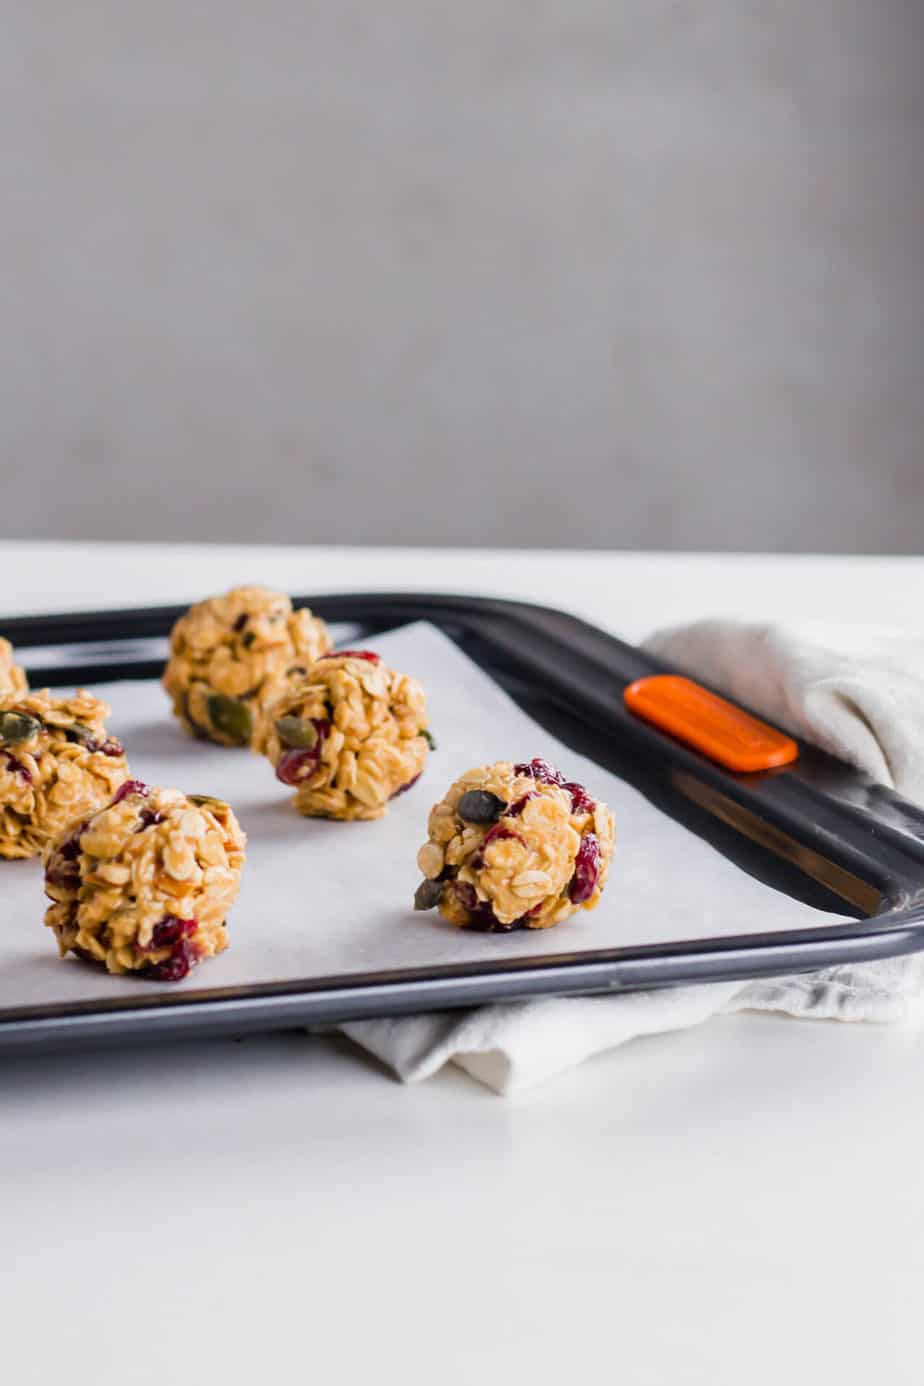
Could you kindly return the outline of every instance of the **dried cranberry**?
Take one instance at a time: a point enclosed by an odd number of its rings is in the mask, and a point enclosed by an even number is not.
[[[149,790],[148,786],[142,781],[134,779],[127,779],[119,788],[111,802],[111,807],[121,802],[130,795],[135,794],[139,795],[143,797],[147,797]]]
[[[518,919],[505,924],[498,919],[491,906],[486,902],[480,902],[473,913],[471,922],[466,926],[474,931],[491,932],[510,932],[521,926]]]
[[[465,927],[475,931],[495,932],[509,932],[515,925],[502,923],[497,918],[490,903],[479,899],[473,887],[468,883],[456,882],[453,887],[460,904],[471,917]]]
[[[581,784],[574,782],[566,782],[561,786],[571,794],[572,802],[572,812],[577,813],[592,813],[596,807],[596,803]]]
[[[79,885],[79,872],[78,859],[81,853],[80,840],[89,823],[90,819],[85,819],[74,826],[66,839],[57,846],[50,856],[45,871],[45,883],[63,888],[76,889]]]
[[[33,776],[26,766],[25,766],[8,751],[0,751],[5,758],[8,768],[11,772],[19,775],[26,783],[31,785],[33,782]]]
[[[151,980],[172,982],[181,980],[187,976],[191,968],[197,961],[197,952],[194,946],[185,938],[179,941],[167,959],[155,964],[149,964],[144,970],[144,975]]]
[[[528,776],[540,782],[561,786],[565,782],[562,774],[542,758],[534,758],[531,762],[515,764],[515,774]]]
[[[45,873],[45,885],[67,890],[78,890],[80,880],[78,867],[72,866],[62,866],[60,870],[47,869]]]
[[[368,650],[364,650],[346,649],[348,650],[330,651],[320,656],[319,659],[338,658],[342,658],[346,657],[362,659],[374,663],[380,662],[380,656],[375,652]]]
[[[421,776],[422,772],[420,772],[405,784],[397,789],[390,797],[393,799],[407,792],[417,783]]]
[[[323,742],[331,730],[331,722],[325,719],[309,719],[318,735],[314,746],[303,748],[291,748],[281,756],[275,771],[276,777],[280,782],[294,787],[315,773],[320,762]]]
[[[506,812],[506,817],[519,817],[522,813],[527,802],[532,799],[539,797],[537,791],[529,791],[511,805]]]
[[[164,821],[164,815],[157,811],[150,808],[146,808],[141,811],[139,818],[139,826],[138,830],[141,831],[151,826],[158,825]]]
[[[538,781],[563,788],[571,794],[573,812],[592,812],[597,805],[580,783],[566,781],[563,775],[546,761],[540,758],[534,758],[531,762],[516,764],[514,768],[517,775],[527,775]],[[529,794],[520,800],[508,811],[508,815],[517,816],[528,798],[533,796]]]
[[[482,842],[481,846],[482,850],[492,842],[497,840],[508,839],[514,839],[522,843],[523,839],[519,834],[501,824],[497,824],[488,832]]]
[[[476,891],[471,884],[464,882],[456,882],[453,887],[459,904],[465,909],[470,912],[474,911],[479,903]]]
[[[44,878],[46,886],[50,885],[60,888],[73,890],[79,888],[79,868],[76,862],[61,858],[60,853],[55,853],[50,859],[45,869]]]
[[[102,743],[95,743],[92,748],[109,757],[117,757],[124,754],[124,745],[115,737],[111,737]]]
[[[573,904],[581,904],[590,899],[598,883],[601,867],[601,851],[599,841],[594,833],[586,833],[582,838],[576,858],[574,872],[569,888],[569,897]]]
[[[320,759],[319,748],[288,749],[280,758],[275,771],[277,780],[286,785],[295,786],[315,773]]]
[[[192,936],[198,927],[198,922],[195,918],[189,919],[181,919],[172,915],[167,915],[164,919],[154,926],[151,942],[148,946],[149,951],[173,946],[185,938]]]
[[[491,907],[485,904],[480,906],[472,916],[469,922],[463,927],[474,932],[510,932],[514,926],[501,924],[497,919]]]
[[[68,861],[75,861],[81,853],[80,840],[83,833],[89,824],[90,819],[85,819],[73,828],[67,839],[57,848],[55,854]]]
[[[487,902],[479,902],[471,913],[471,919],[467,927],[476,931],[493,932],[507,932],[514,926],[502,924],[497,918],[491,905]]]

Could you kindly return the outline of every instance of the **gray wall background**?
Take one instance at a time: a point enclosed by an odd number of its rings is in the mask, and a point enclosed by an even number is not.
[[[156,3],[36,1],[6,7],[0,49],[0,453],[5,481],[0,534],[30,536],[917,551],[924,522],[924,199],[924,7],[916,0],[463,0],[327,0],[160,0]]]

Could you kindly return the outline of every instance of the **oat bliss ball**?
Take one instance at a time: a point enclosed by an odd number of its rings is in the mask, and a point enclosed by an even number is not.
[[[542,929],[558,923],[580,910],[596,907],[607,877],[614,844],[613,812],[603,803],[594,800],[580,784],[568,781],[543,759],[519,764],[501,762],[472,770],[455,782],[429,815],[428,840],[418,852],[418,865],[425,878],[415,894],[415,908],[425,910],[438,906],[445,918],[457,926],[487,931],[508,931],[518,928]]]
[[[296,789],[295,806],[301,814],[346,820],[375,819],[385,814],[390,799],[411,788],[423,771],[429,748],[434,744],[427,728],[427,711],[424,690],[415,678],[389,669],[375,653],[363,650],[326,654],[315,663],[305,679],[292,684],[264,722],[258,745],[274,766],[277,780]]]
[[[46,691],[0,695],[0,857],[21,858],[36,855],[74,819],[107,803],[129,773],[122,743],[106,732],[105,719],[111,710],[107,704],[80,690],[72,697],[58,698]]]
[[[24,693],[27,689],[28,685],[25,673],[15,662],[13,648],[9,641],[0,636],[0,693]]]
[[[156,981],[181,981],[195,964],[224,950],[228,945],[225,921],[239,890],[247,839],[226,802],[127,780],[107,806],[73,824],[45,853],[45,891],[51,902],[44,921],[54,931],[62,958],[69,950],[85,960],[103,964],[110,973],[135,973]]]
[[[294,611],[288,595],[260,587],[241,587],[196,604],[175,624],[170,637],[170,656],[162,680],[172,701],[175,714],[193,735],[227,746],[249,746],[263,711],[280,694],[289,678],[304,676],[313,660],[332,646],[325,623],[305,608]]]

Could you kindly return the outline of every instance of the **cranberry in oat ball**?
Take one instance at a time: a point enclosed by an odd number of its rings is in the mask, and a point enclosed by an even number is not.
[[[457,926],[490,931],[548,927],[598,903],[607,877],[614,844],[614,822],[611,810],[576,782],[569,781],[543,759],[524,763],[499,763],[474,769],[456,781],[430,814],[427,841],[418,853],[418,865],[425,878],[415,894],[415,908],[428,909],[438,905],[443,916]]]
[[[107,802],[129,774],[122,744],[107,732],[105,722],[110,706],[81,690],[67,698],[55,697],[47,690],[21,694],[0,694],[0,857],[21,858],[36,855],[77,816],[92,812]]]
[[[259,719],[268,705],[281,694],[289,678],[304,676],[312,661],[331,647],[326,624],[304,607],[294,612],[289,596],[263,587],[241,587],[196,604],[175,624],[170,639],[170,657],[162,679],[177,716],[194,735],[227,746],[250,745]]]
[[[388,668],[372,650],[351,650],[320,657],[303,680],[291,683],[286,693],[270,710],[257,737],[257,747],[269,758],[281,783],[296,788],[295,806],[303,815],[348,820],[380,818],[386,811],[389,801],[412,787],[422,772],[432,740],[428,731],[425,694],[417,679]]]
[[[180,981],[197,962],[223,951],[228,945],[225,921],[240,887],[246,840],[230,807],[224,801],[126,780],[107,807],[74,822],[45,853],[45,892],[51,901],[44,922],[54,930],[62,958],[69,950],[86,960],[101,963],[111,973],[133,973],[158,981]]]
[[[28,683],[24,670],[15,663],[13,648],[9,641],[0,636],[0,694],[9,692],[19,694],[24,693],[28,687]]]

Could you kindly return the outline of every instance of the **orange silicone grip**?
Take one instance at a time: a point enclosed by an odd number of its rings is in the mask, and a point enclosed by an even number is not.
[[[700,751],[724,767],[737,772],[755,772],[784,765],[798,758],[798,746],[794,740],[691,680],[678,675],[655,675],[635,681],[625,689],[625,704],[633,713]]]

